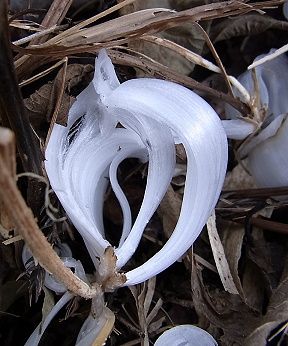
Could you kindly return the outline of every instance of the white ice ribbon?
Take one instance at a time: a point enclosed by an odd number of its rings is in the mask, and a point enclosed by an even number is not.
[[[52,186],[69,217],[82,236],[92,259],[97,269],[98,259],[110,244],[105,238],[102,215],[104,195],[109,179],[123,211],[123,232],[119,245],[116,249],[117,265],[119,269],[126,264],[136,250],[146,226],[162,199],[173,176],[175,165],[175,153],[174,142],[180,140],[184,145],[187,156],[187,175],[181,213],[175,229],[171,237],[159,252],[140,267],[126,273],[127,280],[126,285],[132,285],[146,280],[162,271],[178,259],[192,244],[199,235],[218,199],[226,171],[227,157],[226,135],[216,113],[204,100],[191,91],[179,85],[166,81],[151,79],[130,80],[120,84],[115,73],[113,66],[105,51],[101,50],[96,61],[94,79],[90,84],[77,98],[69,113],[67,127],[55,125],[47,148],[45,166]],[[148,160],[148,173],[145,194],[138,216],[132,226],[129,205],[117,181],[116,172],[119,163],[127,157],[138,158],[143,161]],[[123,126],[117,127],[118,122]]]
[[[281,55],[256,67],[255,72],[256,79],[254,79],[251,69],[245,72],[238,79],[241,84],[249,91],[252,99],[257,99],[256,95],[258,94],[258,111],[262,119],[254,119],[258,124],[258,131],[241,145],[238,151],[239,157],[243,158],[248,157],[247,163],[250,172],[258,186],[265,187],[288,186],[288,158],[287,154],[288,136],[288,122],[287,118],[288,110],[288,100],[285,96],[288,91],[288,59],[286,55]],[[236,110],[228,106],[226,116],[233,119],[222,122],[228,137],[234,139],[244,139],[254,131],[251,123],[240,119],[234,119],[238,114]],[[257,61],[266,55],[261,55],[254,60]],[[273,48],[270,53],[274,51]]]

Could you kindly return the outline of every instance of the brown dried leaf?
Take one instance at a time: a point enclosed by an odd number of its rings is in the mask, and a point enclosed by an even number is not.
[[[202,323],[208,320],[213,326],[220,329],[219,333],[222,333],[221,342],[222,345],[266,345],[268,337],[273,330],[287,321],[288,295],[288,265],[286,265],[282,280],[271,296],[269,289],[269,283],[275,285],[277,277],[275,270],[275,263],[271,264],[271,257],[277,257],[274,251],[278,250],[278,257],[283,261],[284,257],[278,247],[274,250],[275,244],[266,241],[263,235],[263,232],[253,231],[251,237],[253,237],[252,246],[248,252],[248,258],[246,258],[243,276],[243,289],[245,298],[247,304],[243,304],[243,300],[238,296],[219,291],[218,289],[212,289],[208,290],[208,286],[204,286],[201,273],[194,264],[192,268],[192,280],[191,280],[193,300],[196,311]],[[268,306],[264,305],[268,298],[269,300]],[[262,313],[267,310],[266,314]],[[285,247],[283,244],[283,251]]]
[[[178,220],[180,213],[181,208],[182,200],[178,193],[176,193],[173,189],[171,185],[170,185],[164,197],[161,202],[159,207],[157,211],[159,215],[162,219],[162,221],[164,233],[168,240],[174,230]]]
[[[286,252],[285,248],[285,244],[279,244],[267,242],[263,233],[263,232],[256,228],[254,228],[251,235],[252,239],[252,244],[249,248],[247,252],[247,258],[253,262],[257,266],[258,270],[262,275],[266,282],[266,288],[267,292],[271,293],[271,289],[277,287],[284,267],[283,258]]]
[[[278,286],[274,291],[270,299],[266,315],[264,315],[257,327],[245,340],[245,345],[250,346],[259,345],[263,345],[267,344],[267,338],[272,331],[278,326],[287,321],[288,301],[288,275],[287,260],[286,262],[286,266],[281,283]]]
[[[242,284],[238,272],[238,264],[241,256],[243,240],[245,233],[244,226],[233,223],[229,223],[225,230],[224,229],[223,244],[227,260],[229,264],[234,282],[243,301],[254,310],[260,313],[263,309],[264,303],[264,299],[267,294],[267,282],[261,270],[253,261],[248,258],[246,258],[241,277],[242,277]]]
[[[49,82],[43,86],[28,98],[23,100],[33,126],[37,129],[44,123],[50,121],[56,106],[60,87],[62,82],[62,74],[60,70],[53,82]],[[67,71],[65,83],[65,90],[62,102],[58,116],[57,123],[65,125],[66,123],[68,113],[74,99],[71,95],[71,90],[82,82],[87,87],[87,81],[90,79],[93,69],[92,65],[71,64],[67,66]]]
[[[221,345],[229,345],[238,346],[243,345],[243,339],[252,332],[257,324],[257,319],[258,315],[246,305],[243,302],[239,295],[232,295],[226,292],[222,292],[216,289],[208,291],[203,282],[201,270],[199,270],[195,264],[192,267],[191,280],[192,295],[194,306],[200,321],[199,326],[206,327],[208,322],[211,324],[215,332],[215,326],[219,331],[220,335],[224,335],[221,338]]]
[[[235,166],[231,172],[228,172],[225,178],[223,190],[245,189],[256,188],[256,185],[254,180],[251,175],[250,176],[240,163],[239,165]]]
[[[137,39],[144,34],[153,34],[184,24],[184,23],[211,20],[217,18],[228,17],[232,15],[237,15],[270,6],[279,4],[283,0],[273,0],[268,1],[247,4],[239,2],[233,2],[229,1],[204,5],[178,12],[167,9],[149,9],[136,12],[87,28],[79,30],[81,23],[54,37],[44,44],[38,46],[27,48],[14,47],[15,50],[25,54],[38,54],[58,57],[81,52],[89,52],[105,48],[122,45]]]
[[[231,275],[239,293],[242,299],[244,299],[244,294],[238,272],[238,266],[241,255],[243,240],[245,232],[243,227],[244,226],[229,222],[223,230],[224,235],[223,236],[223,245],[229,267],[231,271]]]
[[[259,34],[269,29],[275,29],[288,31],[288,22],[274,19],[266,15],[256,14],[249,14],[243,15],[235,18],[229,18],[224,20],[214,27],[212,35],[214,38],[213,42],[219,42],[217,41],[227,40],[233,37],[243,36],[247,36]]]
[[[55,305],[55,301],[53,293],[48,289],[44,286],[43,285],[44,299],[42,309],[42,322],[44,322],[44,321],[54,306]]]
[[[243,289],[245,297],[245,303],[260,313],[263,311],[263,307],[265,303],[266,294],[267,288],[266,289],[267,283],[263,275],[257,266],[251,261],[247,258],[245,265],[242,282],[243,282]]]
[[[164,65],[174,69],[180,73],[187,74],[191,73],[194,67],[194,64],[178,54],[162,46],[140,40],[130,42],[129,47],[148,56]],[[192,23],[187,23],[187,24],[162,32],[158,36],[172,41],[196,53],[201,54],[205,41],[203,35],[197,26]],[[179,11],[205,4],[203,0],[186,1],[188,0],[181,1],[177,0],[149,0],[147,1],[139,1],[132,4],[130,8],[125,7],[123,13],[127,14],[133,12],[150,8],[167,8]],[[208,22],[204,24],[207,31],[211,24]]]
[[[152,300],[154,295],[156,283],[156,276],[148,280],[147,289],[147,291],[145,297],[143,306],[144,312],[145,317],[147,317],[149,312]]]
[[[156,327],[160,328],[165,318],[161,318],[155,322],[151,323],[158,314],[159,310],[160,310],[163,303],[161,297],[156,304],[149,313],[153,296],[154,296],[156,281],[156,276],[151,278],[143,283],[139,285],[130,287],[129,288],[134,298],[136,305],[140,329],[145,338],[141,341],[141,345],[149,345],[149,339],[148,332],[154,332]]]

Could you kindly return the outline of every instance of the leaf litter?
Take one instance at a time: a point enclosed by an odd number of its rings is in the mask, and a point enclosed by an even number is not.
[[[264,218],[281,226],[287,224],[287,203],[275,199],[272,191],[268,190],[261,196],[250,176],[231,154],[225,188],[214,214],[209,220],[206,228],[193,246],[193,252],[186,255],[164,273],[136,287],[126,288],[107,294],[108,307],[116,314],[116,324],[107,345],[150,345],[162,331],[174,325],[185,323],[195,324],[211,333],[220,345],[285,345],[286,340],[288,292],[287,247],[287,234],[278,234],[253,225],[254,221]],[[285,43],[288,22],[281,16],[281,1],[267,1],[262,3],[228,2],[223,4],[184,0],[154,1],[119,1],[116,13],[112,7],[94,15],[94,19],[83,18],[83,27],[80,23],[46,37],[41,37],[41,42],[15,47],[15,67],[20,81],[32,77],[31,82],[24,87],[25,104],[33,129],[44,142],[51,119],[56,116],[58,123],[65,124],[68,111],[75,97],[90,81],[93,71],[91,54],[96,52],[102,47],[108,47],[111,58],[118,64],[118,75],[128,79],[137,75],[154,76],[178,82],[196,90],[207,98],[221,105],[224,100],[236,106],[247,117],[247,107],[227,93],[227,88],[211,88],[203,83],[208,75],[212,77],[214,73],[196,65],[177,52],[165,49],[162,45],[144,40],[148,35],[171,41],[215,64],[223,63],[230,75],[237,76],[241,65],[243,70],[260,51],[264,52],[272,41],[279,48]],[[1,245],[0,289],[1,295],[1,345],[23,343],[33,328],[29,326],[20,327],[11,316],[26,318],[34,311],[45,316],[57,299],[46,289],[42,291],[43,274],[36,266],[30,274],[30,287],[23,290],[23,276],[16,282],[16,278],[24,269],[17,267],[17,251],[11,251],[13,245]],[[163,244],[170,235],[176,224],[181,205],[182,193],[181,186],[171,185],[156,214],[148,225],[146,234],[133,261],[140,263]],[[135,162],[127,161],[120,166],[119,174],[123,187],[131,196],[133,215],[137,213],[145,184],[145,170],[135,170]],[[57,237],[68,242],[89,270],[91,264],[77,233],[73,231],[74,240],[68,235],[63,224],[59,223],[56,228],[48,226],[42,230],[49,237],[56,229]],[[59,319],[45,332],[63,345],[73,344],[77,335],[75,331],[88,312],[84,305],[78,308],[78,317],[71,318],[70,332],[75,336],[72,342],[55,327],[62,324]],[[121,217],[116,203],[104,210],[106,227],[110,229],[121,227]],[[208,48],[203,33],[194,22],[201,22],[219,56],[215,58]],[[45,75],[41,71],[67,56],[68,60],[65,73],[62,65]],[[61,25],[64,17],[58,14],[48,26]],[[112,203],[111,193],[108,189],[106,204]],[[52,344],[47,337],[43,341],[43,346]],[[34,63],[28,63],[28,54],[33,56]],[[33,78],[40,71],[40,78],[36,82]],[[25,295],[32,298],[30,307]],[[115,17],[106,21],[105,14]],[[185,155],[182,151],[181,158],[185,165]],[[236,148],[239,143],[231,142],[231,146]],[[268,206],[271,212],[262,214]],[[35,303],[35,293],[41,303]],[[10,328],[11,332],[3,331],[6,326]],[[65,6],[60,10],[67,15]],[[266,13],[255,12],[264,9]]]

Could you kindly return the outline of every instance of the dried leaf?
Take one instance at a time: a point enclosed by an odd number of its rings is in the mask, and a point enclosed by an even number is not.
[[[170,185],[166,193],[159,206],[157,211],[159,215],[162,219],[162,221],[164,233],[167,238],[168,239],[171,235],[176,225],[179,218],[181,208],[182,200],[178,193],[176,193],[173,189],[171,185]]]
[[[163,302],[161,298],[159,298],[156,304],[151,311],[147,317],[147,323],[149,326],[150,327],[150,324],[152,320],[156,317],[163,304]],[[148,328],[149,331],[151,329],[149,328]]]
[[[243,289],[245,296],[245,303],[251,307],[259,312],[259,313],[263,311],[263,308],[265,303],[265,299],[267,295],[267,282],[265,282],[265,279],[259,269],[252,261],[246,260],[243,276]]]
[[[142,334],[144,335],[144,339],[141,341],[141,345],[149,345],[148,330],[150,334],[151,333],[160,328],[165,319],[165,317],[160,318],[160,319],[153,323],[151,323],[158,313],[162,306],[162,298],[158,299],[156,304],[149,313],[150,308],[153,296],[154,296],[156,281],[156,277],[152,277],[152,278],[142,284],[135,286],[130,286],[129,288],[134,298],[136,305],[140,329]]]
[[[227,2],[214,3],[196,7],[178,12],[167,9],[149,9],[133,13],[96,25],[83,29],[81,23],[52,38],[44,44],[27,48],[14,47],[15,50],[25,54],[38,54],[50,56],[65,56],[76,53],[94,51],[101,48],[122,45],[137,39],[144,34],[154,34],[179,25],[190,22],[205,21],[247,12],[278,4],[281,0],[272,0],[261,3],[250,3],[248,7],[245,3],[238,2],[236,3],[227,1]]]
[[[274,257],[278,257],[263,236],[263,232],[252,232],[253,240],[252,244],[255,246],[248,251],[248,261],[244,269],[243,290],[247,301],[253,308],[244,303],[240,296],[224,293],[217,289],[211,290],[204,286],[201,273],[194,263],[192,269],[191,284],[194,306],[202,324],[207,319],[214,327],[220,328],[221,340],[221,345],[265,345],[272,330],[276,328],[287,320],[288,294],[287,295],[288,276],[287,263],[282,277],[282,281],[270,296],[269,291],[269,280],[275,283],[275,265],[272,267],[270,257],[273,251]],[[261,298],[269,298],[270,298],[268,306],[263,305],[266,302],[261,302]],[[278,248],[278,256],[283,260],[286,253],[282,254]],[[250,267],[249,261],[252,262],[251,258],[253,258],[253,267]],[[258,312],[254,307],[258,307]],[[263,311],[267,311],[264,316]],[[258,296],[260,293],[260,300]]]
[[[247,253],[247,257],[257,266],[258,270],[262,275],[266,282],[266,291],[271,293],[271,289],[277,287],[283,270],[284,264],[283,257],[286,253],[285,243],[280,243],[278,244],[274,242],[272,243],[266,241],[264,233],[255,227],[251,234],[251,238],[252,243],[249,247]]]
[[[129,43],[129,47],[148,56],[164,65],[174,69],[175,70],[180,73],[187,74],[191,73],[194,67],[194,64],[178,54],[162,46],[140,40]],[[172,29],[168,29],[157,36],[168,39],[196,53],[201,54],[205,41],[203,35],[197,26],[192,23],[188,23]],[[130,8],[124,7],[123,9],[127,15],[129,9],[132,12],[150,8],[167,8],[179,11],[206,4],[203,0],[186,1],[188,0],[181,1],[177,0],[150,0],[146,1],[139,1],[132,4]],[[204,24],[207,31],[210,27],[210,23],[207,22]]]
[[[229,18],[224,20],[217,25],[213,27],[212,39],[214,36],[213,43],[220,41],[227,40],[234,37],[243,36],[247,36],[259,34],[269,29],[275,29],[288,31],[288,22],[274,19],[266,15],[254,14],[249,14],[245,15],[242,15],[236,18]]]
[[[238,272],[238,266],[241,255],[242,250],[243,240],[245,233],[244,227],[242,225],[238,225],[230,222],[224,230],[223,241],[223,246],[229,266],[233,280],[242,299],[245,299],[244,294]]]
[[[287,260],[286,262],[286,266],[281,283],[278,286],[274,291],[270,299],[268,307],[267,312],[263,317],[258,326],[245,340],[245,345],[250,346],[259,345],[263,345],[267,344],[267,338],[272,331],[278,326],[287,321],[288,299],[288,281]]]
[[[144,301],[144,307],[143,305],[145,317],[149,316],[148,315],[151,304],[155,290],[156,282],[156,277],[151,277],[153,278],[149,279],[147,287],[147,290]]]
[[[219,236],[216,225],[216,217],[214,212],[212,216],[210,216],[208,220],[207,225],[208,234],[216,266],[222,283],[225,290],[232,294],[239,294],[239,293],[233,279],[227,260],[222,243]]]
[[[164,316],[160,318],[156,321],[150,324],[148,329],[150,334],[151,333],[158,331],[157,332],[158,335],[159,331],[159,330],[162,326],[166,318],[165,316]]]
[[[243,339],[252,332],[257,324],[257,319],[258,315],[246,305],[243,302],[239,295],[232,295],[226,292],[221,292],[217,289],[208,291],[204,285],[201,272],[194,263],[192,267],[191,280],[192,295],[194,306],[200,321],[199,326],[207,329],[207,322],[211,323],[215,333],[215,328],[220,329],[221,341],[221,345],[238,346],[243,345]]]
[[[44,322],[44,321],[54,306],[55,305],[55,301],[53,293],[48,289],[44,286],[43,285],[44,299],[42,307],[42,322]]]
[[[227,173],[224,183],[224,187],[223,188],[224,190],[245,189],[256,188],[256,185],[254,180],[251,175],[250,176],[244,168],[243,168],[242,164],[238,164],[238,165],[234,167],[232,171]]]
[[[53,82],[49,82],[43,86],[28,98],[24,100],[24,103],[30,118],[31,123],[38,129],[44,123],[50,122],[58,99],[59,88],[62,82],[61,75],[61,69]],[[65,125],[68,112],[72,104],[74,98],[71,96],[71,92],[76,86],[82,82],[86,87],[92,76],[93,66],[89,65],[72,64],[67,66],[67,71],[65,83],[65,90],[57,121],[59,123]]]

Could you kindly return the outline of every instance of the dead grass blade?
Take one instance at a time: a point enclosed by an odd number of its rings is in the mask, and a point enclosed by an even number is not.
[[[64,62],[64,65],[61,71],[62,71],[62,76],[61,80],[62,79],[58,96],[55,109],[52,117],[48,132],[46,137],[45,144],[45,148],[47,147],[53,128],[58,116],[63,99],[64,93],[65,83],[67,72],[67,68],[68,58],[66,58]]]
[[[239,293],[244,302],[245,299],[241,281],[239,276],[238,267],[242,252],[243,241],[245,233],[244,226],[235,224],[236,223],[228,222],[224,230],[223,246],[228,263],[231,271],[231,275]]]
[[[65,16],[71,5],[73,0],[54,0],[49,9],[41,24],[42,27],[48,29],[57,25],[61,23]],[[25,55],[20,57],[19,54],[16,58],[16,62],[15,66],[18,76],[21,76],[25,75],[25,71],[29,71],[29,69],[34,68],[40,66],[37,58]],[[28,47],[32,45],[38,45],[46,41],[49,35],[40,35],[31,40]],[[40,64],[44,62],[42,61]]]
[[[145,35],[141,37],[140,38],[140,39],[145,41],[150,42],[156,45],[164,47],[174,51],[175,52],[184,57],[189,61],[193,62],[195,64],[203,67],[213,72],[217,73],[221,72],[220,68],[204,58],[200,55],[195,53],[184,47],[174,42],[167,39],[151,35]]]
[[[204,29],[203,30],[202,26],[197,23],[196,24],[201,31],[204,37],[205,37],[206,43],[208,46],[221,71],[224,79],[226,83],[228,89],[228,93],[232,96],[233,96],[233,92],[229,78],[226,72],[226,70],[215,48],[208,35]]]
[[[43,28],[49,28],[61,23],[69,9],[73,1],[74,0],[54,0],[49,9],[41,24]],[[33,40],[32,40],[30,44],[33,45],[39,44],[45,41],[46,41],[47,36],[43,36],[45,37],[38,37]]]
[[[207,225],[208,234],[214,258],[219,275],[222,283],[225,290],[232,294],[239,294],[238,290],[234,282],[224,250],[224,249],[219,236],[216,225],[216,217],[214,212],[212,216],[210,216],[208,220]]]
[[[102,18],[111,14],[114,12],[119,10],[125,6],[129,5],[136,1],[137,0],[125,0],[123,1],[122,1],[118,4],[88,19],[83,21],[62,33],[51,39],[46,43],[50,45],[56,43],[61,42],[61,39],[64,39],[69,37],[74,34],[79,30],[79,31],[84,28],[84,27],[96,22],[97,21]]]
[[[144,10],[129,14],[89,28],[83,29],[84,24],[80,24],[56,36],[45,43],[26,50],[27,53],[46,54],[47,50],[45,48],[49,47],[51,53],[55,50],[56,46],[60,47],[64,50],[69,47],[78,47],[78,51],[85,47],[101,42],[103,47],[106,43],[124,38],[126,44],[129,40],[133,40],[144,34],[153,34],[189,21],[195,21],[208,20],[246,13],[257,9],[282,3],[282,0],[273,0],[271,1],[247,4],[240,2],[229,1],[200,6],[180,12],[176,12],[168,9],[152,9]]]
[[[163,303],[161,298],[156,302],[155,306],[151,310],[149,314],[149,312],[154,294],[155,290],[156,281],[156,277],[152,277],[152,278],[140,285],[129,287],[130,290],[134,298],[137,310],[139,325],[140,332],[145,336],[141,341],[142,346],[149,346],[149,337],[148,332],[154,332],[156,326],[156,330],[160,328],[163,322],[166,317],[162,317],[158,320],[153,323],[151,323],[158,313],[161,308]],[[126,312],[128,316],[130,315]]]
[[[19,86],[22,87],[27,85],[33,82],[34,82],[39,79],[42,78],[60,66],[64,63],[64,65],[67,59],[68,58],[64,58],[59,61],[45,70],[40,72],[37,74],[19,83]]]
[[[270,61],[279,56],[287,52],[288,50],[288,44],[286,44],[272,53],[254,62],[253,64],[249,65],[247,69],[252,69],[260,65],[266,63],[264,62]]]

